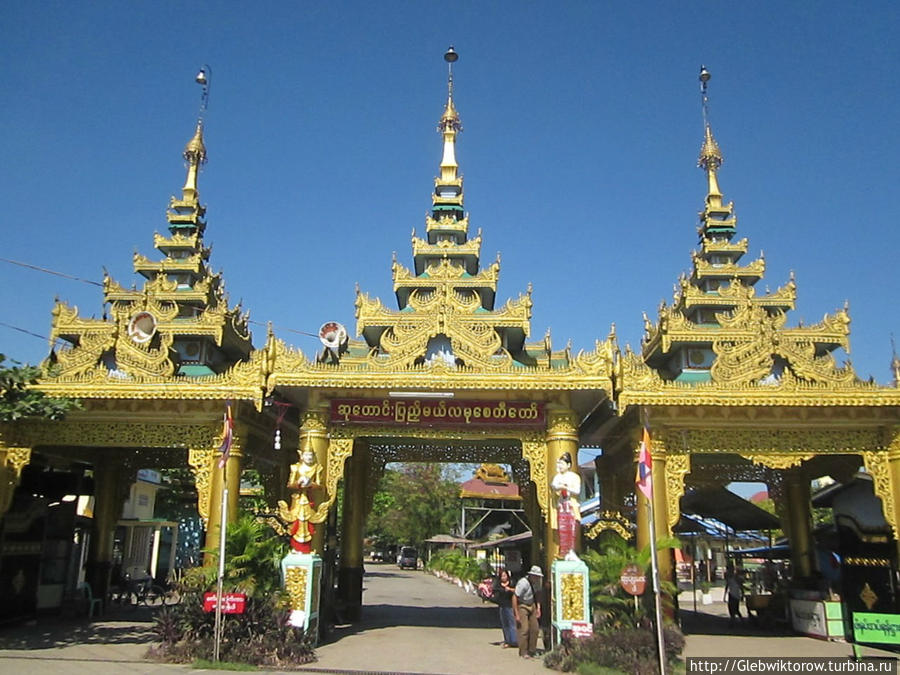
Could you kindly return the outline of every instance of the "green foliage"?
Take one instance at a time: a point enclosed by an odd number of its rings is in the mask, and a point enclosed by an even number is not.
[[[242,592],[252,596],[266,596],[279,594],[281,590],[281,580],[280,563],[287,551],[287,546],[282,537],[276,536],[269,526],[261,523],[251,514],[243,513],[236,522],[229,524],[226,530],[225,565],[224,586],[227,591]],[[218,549],[205,551],[211,554],[215,561],[214,565],[198,569],[197,573],[202,574],[209,591],[215,585],[218,566]]]
[[[612,628],[630,627],[647,622],[648,617],[654,613],[650,565],[650,550],[648,546],[639,552],[614,532],[605,532],[599,538],[595,547],[583,553],[582,558],[589,570],[592,609],[599,615],[599,626]],[[621,571],[629,564],[636,564],[644,570],[648,581],[647,589],[636,607],[632,596],[625,592],[620,583]],[[668,538],[657,541],[657,551],[677,548],[681,545],[677,539]],[[669,598],[676,596],[677,588],[669,582],[661,582],[663,594]]]
[[[479,582],[484,575],[477,559],[467,557],[460,549],[445,549],[435,554],[427,564],[426,569],[444,572],[463,581]]]
[[[80,408],[80,404],[74,400],[59,398],[50,398],[34,387],[41,373],[41,368],[12,361],[10,366],[3,365],[7,357],[0,353],[0,422],[11,422],[24,418],[34,417],[47,418],[54,420],[62,419],[69,410]]]
[[[445,465],[430,463],[399,464],[399,470],[386,470],[373,497],[373,504],[367,520],[367,536],[374,539],[379,549],[394,545],[412,545],[421,548],[425,540],[437,534],[450,532],[458,520],[460,508],[459,488],[451,469]]]
[[[657,637],[654,630],[630,627],[625,629],[609,628],[600,631],[588,638],[569,638],[565,632],[562,642],[544,657],[544,665],[549,668],[565,672],[576,671],[587,674],[597,674],[611,671],[652,675],[660,672],[657,654]],[[676,664],[684,648],[684,637],[675,625],[665,625],[663,634],[666,662],[671,665]]]
[[[316,660],[310,639],[303,632],[287,625],[288,610],[277,597],[248,597],[243,615],[223,615],[223,632],[220,647],[220,660],[227,662],[249,664],[280,670]],[[150,657],[166,662],[185,663],[211,659],[214,651],[215,612],[203,612],[203,596],[195,579],[181,586],[182,602],[177,605],[161,608],[154,617],[154,633],[158,644],[150,650]]]
[[[226,592],[242,592],[248,594],[244,615],[225,615],[220,657],[224,661],[257,665],[279,670],[316,660],[310,641],[302,632],[287,625],[288,607],[281,587],[280,561],[285,553],[285,543],[247,513],[226,529],[226,556],[224,588]],[[183,601],[176,605],[160,609],[154,619],[154,633],[159,644],[151,650],[151,656],[167,662],[190,663],[198,659],[210,659],[213,653],[215,612],[203,612],[203,594],[215,589],[217,565],[188,570],[177,587]]]

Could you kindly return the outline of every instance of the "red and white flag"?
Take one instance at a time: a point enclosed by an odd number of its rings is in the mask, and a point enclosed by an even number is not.
[[[636,486],[649,500],[652,500],[652,461],[650,449],[651,442],[648,428],[644,425],[642,439],[640,448],[638,465],[637,469]]]
[[[233,421],[231,405],[227,404],[224,416],[224,424],[223,439],[219,449],[221,456],[218,463],[218,468],[224,468],[228,460],[233,441]]]

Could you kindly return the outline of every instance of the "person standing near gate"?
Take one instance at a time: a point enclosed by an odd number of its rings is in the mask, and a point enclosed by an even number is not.
[[[543,574],[539,566],[533,565],[526,576],[519,580],[515,587],[515,591],[512,598],[512,604],[517,623],[519,657],[532,659],[535,655],[541,613],[540,604],[540,599],[542,588]]]
[[[502,569],[495,579],[494,583],[492,599],[498,603],[500,620],[504,640],[502,644],[503,648],[515,647],[517,644],[516,621],[512,603],[515,592],[509,573],[506,569]]]

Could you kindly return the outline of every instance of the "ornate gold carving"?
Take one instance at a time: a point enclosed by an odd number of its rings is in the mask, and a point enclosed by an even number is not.
[[[579,621],[584,620],[585,616],[584,597],[584,575],[575,573],[565,573],[560,574],[561,596],[561,621]]]
[[[680,502],[685,490],[685,475],[690,473],[690,454],[674,454],[668,451],[665,456],[665,467],[666,497],[669,532],[677,524],[680,518]]]
[[[853,454],[882,447],[876,430],[862,429],[789,429],[716,428],[702,430],[690,429],[681,432],[684,446],[694,453],[733,453],[745,456],[780,455],[792,455],[806,459],[815,454]]]
[[[290,600],[290,606],[292,610],[306,611],[306,601],[308,570],[306,567],[294,565],[287,565],[285,571],[285,587],[288,593]]]
[[[807,453],[805,454],[742,454],[742,456],[756,464],[762,465],[769,468],[779,470],[783,470],[799,466],[805,461],[810,459],[815,455]]]
[[[610,530],[615,532],[625,540],[631,539],[634,535],[633,530],[633,523],[617,511],[604,511],[598,514],[598,520],[584,531],[584,535],[591,540],[595,539],[604,531]]]
[[[869,585],[867,581],[859,595],[860,598],[869,610],[870,610],[874,607],[878,600],[878,596]]]
[[[350,438],[332,438],[329,444],[326,477],[326,496],[321,503],[316,505],[315,515],[310,518],[311,523],[322,523],[327,517],[328,511],[337,495],[337,484],[343,477],[345,464],[345,460],[352,455],[354,440]]]
[[[875,495],[881,499],[884,517],[890,526],[894,537],[897,538],[898,534],[895,506],[895,497],[890,474],[890,462],[886,452],[862,452],[866,472],[872,476]]]
[[[867,567],[884,567],[886,568],[891,566],[891,561],[887,558],[877,558],[855,557],[846,557],[843,561],[844,564],[849,565]]]
[[[529,463],[532,482],[535,486],[537,500],[545,520],[549,512],[549,479],[546,461],[546,443],[522,440],[522,455]]]
[[[207,446],[198,448],[189,448],[188,453],[188,463],[194,475],[197,494],[198,513],[203,521],[205,527],[208,526],[210,511],[211,485],[212,472],[216,454],[215,448]]]

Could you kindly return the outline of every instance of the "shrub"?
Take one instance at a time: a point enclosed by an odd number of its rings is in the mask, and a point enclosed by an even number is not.
[[[460,549],[449,549],[436,553],[428,563],[427,569],[431,570],[442,571],[463,581],[477,582],[483,578],[482,570],[477,560],[466,556]]]
[[[259,598],[248,597],[244,613],[238,616],[223,615],[223,629],[219,655],[221,660],[246,663],[273,668],[282,669],[314,661],[315,657],[310,639],[302,631],[287,625],[287,609],[278,595]],[[151,649],[150,656],[159,660],[180,663],[189,663],[198,659],[212,659],[214,644],[215,612],[203,612],[202,593],[185,590],[180,604],[160,609],[154,619],[154,632],[159,644]]]
[[[598,668],[607,668],[638,675],[659,673],[659,666],[657,656],[657,637],[655,631],[638,628],[628,628],[595,633],[591,638],[575,639],[565,637],[560,644],[544,657],[544,665],[549,668],[564,672],[581,671],[581,666],[592,666],[595,673]],[[664,640],[667,664],[675,664],[684,648],[684,637],[674,625],[666,625],[664,629]],[[588,673],[592,668],[584,668]]]
[[[242,592],[247,594],[244,614],[238,615],[224,615],[219,660],[263,666],[283,670],[316,660],[310,639],[302,631],[287,625],[288,608],[285,594],[281,588],[279,560],[283,552],[283,543],[250,516],[244,516],[228,528],[226,534],[226,558],[224,588],[226,592]],[[159,644],[150,650],[149,657],[169,662],[184,663],[213,658],[215,613],[203,611],[203,593],[214,590],[216,583],[216,567],[188,569],[177,589],[182,599],[178,605],[161,608],[154,618],[154,632]]]

